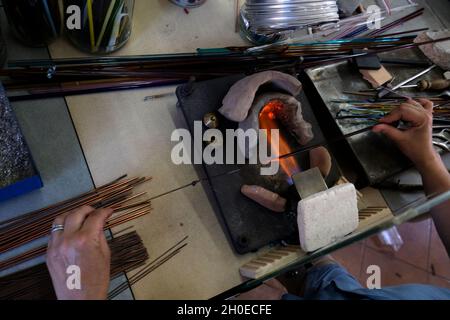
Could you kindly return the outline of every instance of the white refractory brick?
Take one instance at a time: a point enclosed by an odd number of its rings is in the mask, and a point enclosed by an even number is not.
[[[301,247],[306,252],[311,252],[326,246],[347,235],[354,231],[358,226],[359,221],[356,190],[353,184],[343,184],[313,195],[300,201],[298,205],[298,223]]]

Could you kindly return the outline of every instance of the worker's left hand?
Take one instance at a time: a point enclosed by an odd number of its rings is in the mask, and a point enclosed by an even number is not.
[[[103,300],[107,298],[110,276],[110,251],[104,233],[104,228],[106,221],[112,214],[112,209],[104,209],[96,210],[89,206],[85,206],[68,214],[56,218],[52,226],[64,226],[64,230],[52,232],[47,251],[47,264],[58,300]]]

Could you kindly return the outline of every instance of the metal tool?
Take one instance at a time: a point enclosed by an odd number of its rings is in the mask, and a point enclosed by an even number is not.
[[[378,98],[382,98],[393,91],[395,92],[395,91],[399,89],[403,86],[408,84],[422,76],[426,74],[438,66],[434,64],[435,65],[433,65],[425,70],[402,82],[391,89],[390,88],[391,91],[385,89],[379,92],[378,94]]]
[[[447,142],[450,142],[450,129],[448,128],[443,130],[438,134],[433,134],[432,137],[435,138],[441,139]]]
[[[400,87],[403,88],[419,88],[417,89],[421,91],[432,90],[445,90],[450,88],[450,80],[444,79],[440,79],[438,80],[433,80],[431,81],[427,80],[423,80],[414,85],[407,85]]]
[[[382,91],[385,90],[389,92],[397,95],[406,99],[411,99],[411,97],[405,94],[399,93],[395,91],[394,90],[384,86],[381,86],[380,88]]]
[[[448,144],[443,142],[441,142],[433,141],[433,145],[438,147],[442,149],[447,152],[450,152],[450,148]]]
[[[443,142],[433,140],[433,145],[434,145],[442,149],[447,152],[450,152],[450,145],[449,147],[450,141],[450,129],[444,129],[438,134],[434,134],[431,136],[435,139],[443,140],[441,141]]]

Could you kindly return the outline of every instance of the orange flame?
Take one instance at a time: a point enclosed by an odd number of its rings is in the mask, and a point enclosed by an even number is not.
[[[278,100],[273,100],[266,104],[263,108],[259,116],[259,120],[260,128],[267,130],[267,138],[270,146],[271,144],[271,129],[279,129],[279,125],[277,119],[277,114],[284,108],[284,104]],[[289,157],[287,158],[278,160],[283,171],[288,175],[289,179],[295,174],[300,171],[299,165],[294,157]],[[291,153],[292,151],[287,142],[285,138],[280,131],[279,147],[277,151],[272,148],[272,152],[274,152],[274,156],[278,157],[284,155]]]

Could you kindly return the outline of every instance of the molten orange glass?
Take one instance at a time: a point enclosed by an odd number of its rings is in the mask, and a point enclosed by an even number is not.
[[[277,114],[284,108],[284,104],[278,100],[271,100],[268,104],[264,106],[260,113],[259,118],[260,129],[265,129],[267,133],[267,138],[268,142],[271,147],[275,157],[277,157],[291,153],[292,151],[287,142],[285,138],[280,131],[279,140],[279,146],[278,150],[274,150],[271,143],[271,129],[279,129],[279,124],[277,120]],[[290,157],[283,159],[279,160],[281,169],[287,174],[289,178],[300,171],[299,165],[294,157]]]

